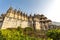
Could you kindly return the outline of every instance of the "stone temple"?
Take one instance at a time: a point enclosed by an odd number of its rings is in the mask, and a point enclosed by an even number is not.
[[[13,9],[11,6],[7,11],[6,13],[2,14],[1,13],[0,20],[0,29],[15,28],[17,28],[19,25],[21,28],[32,27],[37,30],[45,29],[43,30],[49,29],[49,25],[50,25],[52,21],[48,19],[47,20],[47,16],[46,18],[42,13],[41,15],[37,14],[32,15],[34,16],[30,15],[28,17],[28,15],[19,10]]]

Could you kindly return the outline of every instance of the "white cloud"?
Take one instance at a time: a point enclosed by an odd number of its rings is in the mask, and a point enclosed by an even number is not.
[[[44,13],[48,14],[46,16],[53,21],[60,22],[60,0],[54,0],[49,7],[48,6],[47,12]]]

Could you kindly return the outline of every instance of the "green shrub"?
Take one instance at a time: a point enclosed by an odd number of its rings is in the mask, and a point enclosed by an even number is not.
[[[36,40],[40,40],[40,37],[39,39],[34,37],[31,37],[27,35],[24,35],[22,29],[20,28],[16,28],[18,29],[6,29],[2,30],[4,29],[0,30],[0,40]],[[29,28],[28,30],[33,30]]]
[[[60,28],[59,30],[57,29],[52,29],[54,30],[50,30],[46,33],[47,37],[52,38],[54,40],[60,40]]]
[[[26,31],[32,31],[34,30],[30,27],[26,27],[25,30]]]

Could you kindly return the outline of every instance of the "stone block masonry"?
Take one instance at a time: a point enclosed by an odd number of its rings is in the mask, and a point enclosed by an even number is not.
[[[21,28],[26,28],[26,27],[33,27],[34,29],[39,30],[43,29],[44,30],[48,29],[49,27],[48,26],[49,26],[49,24],[51,24],[52,21],[48,19],[47,19],[47,17],[45,17],[42,13],[40,16],[38,13],[37,15],[34,14],[33,16],[32,15],[30,15],[29,16],[25,13],[22,12],[23,11],[17,10],[12,8],[11,6],[7,11],[5,14],[2,14],[2,16],[1,16],[2,18],[0,18],[0,19],[2,19],[0,23],[1,24],[1,27],[0,27],[1,29],[7,29],[7,28],[17,28],[19,25]],[[2,23],[2,24],[1,24]]]

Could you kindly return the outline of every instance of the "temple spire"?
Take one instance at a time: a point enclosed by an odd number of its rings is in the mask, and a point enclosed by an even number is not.
[[[10,13],[13,9],[11,5],[7,11],[7,13]]]
[[[20,7],[17,12],[17,13],[21,13]]]
[[[13,7],[11,6],[10,5],[9,10],[13,10]]]

